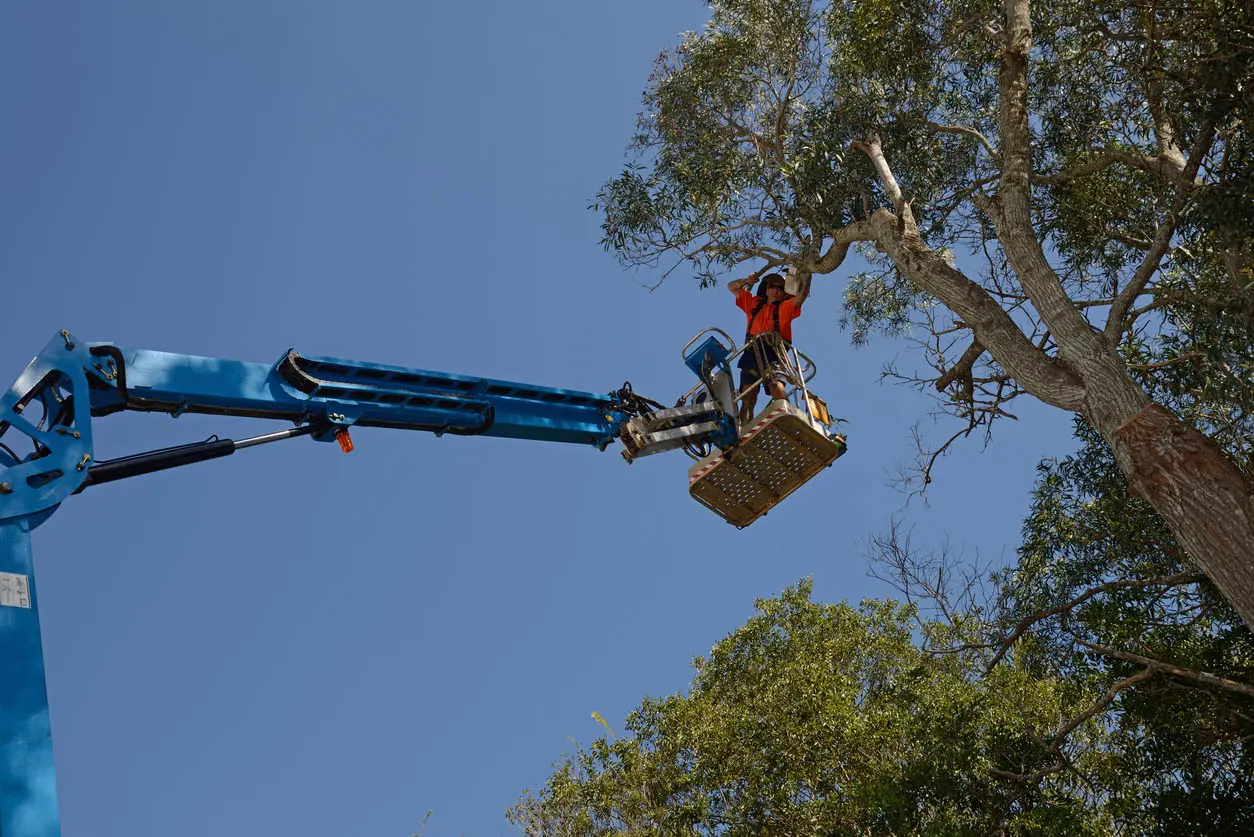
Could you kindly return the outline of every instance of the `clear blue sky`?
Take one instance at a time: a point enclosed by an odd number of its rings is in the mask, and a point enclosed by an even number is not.
[[[686,458],[677,453],[625,466],[615,452],[517,441],[360,430],[352,456],[303,439],[93,490],[68,502],[34,536],[64,835],[68,837],[408,836],[433,807],[426,837],[507,833],[503,811],[571,742],[596,736],[595,710],[617,728],[641,696],[684,689],[691,660],[752,614],[752,601],[811,575],[824,601],[888,595],[867,573],[857,543],[903,505],[887,477],[911,452],[909,428],[932,404],[914,391],[879,384],[879,368],[902,347],[886,342],[855,351],[837,328],[843,274],[821,278],[795,334],[821,367],[816,387],[849,422],[850,454],[761,522],[740,533],[686,497]],[[679,349],[703,325],[741,328],[729,296],[677,278],[650,295],[651,273],[624,273],[599,246],[598,218],[586,208],[601,182],[618,170],[654,54],[707,18],[700,2],[268,2],[66,2],[7,2],[0,11],[0,276],[8,304],[0,340],[0,374],[6,387],[58,328],[128,346],[265,362],[298,351],[601,392],[631,380],[639,391],[665,402],[691,386]],[[1025,404],[987,452],[972,442],[943,464],[928,507],[909,508],[920,533],[993,558],[1014,550],[1037,457],[1070,449],[1068,417]],[[240,437],[279,428],[256,421],[118,415],[97,421],[97,459],[218,435]]]

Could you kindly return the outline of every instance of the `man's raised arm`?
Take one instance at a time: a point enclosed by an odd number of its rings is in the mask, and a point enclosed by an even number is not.
[[[794,309],[798,315],[801,313],[802,306],[809,296],[811,289],[811,283],[807,277],[807,281],[804,282],[801,294],[790,298],[793,304]]]

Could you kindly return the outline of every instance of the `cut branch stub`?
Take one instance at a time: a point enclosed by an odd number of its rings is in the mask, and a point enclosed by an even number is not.
[[[938,392],[942,392],[952,383],[960,378],[967,381],[967,389],[971,386],[972,369],[975,363],[986,350],[985,346],[976,338],[956,364],[936,381],[935,386]]]

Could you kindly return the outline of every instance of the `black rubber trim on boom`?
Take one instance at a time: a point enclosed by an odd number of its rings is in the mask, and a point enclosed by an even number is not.
[[[121,351],[118,347],[109,345],[91,347],[89,351],[92,356],[99,357],[108,357],[114,361],[116,368],[115,381],[116,389],[120,399],[120,403],[98,411],[92,411],[92,416],[99,417],[109,415],[129,408],[130,396],[127,388],[124,358]],[[102,386],[90,372],[88,376],[89,388],[93,385]]]
[[[489,403],[485,403],[483,413],[483,422],[480,426],[475,428],[451,429],[447,431],[455,435],[467,436],[480,435],[484,433],[492,427],[495,422],[495,408],[493,404]]]
[[[483,403],[482,408],[483,423],[478,426],[471,428],[461,428],[452,426],[448,424],[440,425],[432,425],[407,422],[391,422],[384,420],[361,419],[356,422],[353,427],[373,427],[431,432],[440,435],[446,433],[453,435],[464,436],[480,435],[487,432],[495,423],[495,407],[490,403]]]
[[[464,436],[480,435],[487,432],[495,423],[495,409],[492,403],[459,398],[457,400],[467,403],[473,403],[480,407],[482,421],[479,426],[470,428],[461,428],[448,425],[425,425],[421,424],[389,422],[385,420],[358,420],[355,426],[372,427],[381,427],[425,431],[441,434],[445,433]],[[310,375],[297,364],[301,357],[295,350],[290,350],[278,365],[279,375],[298,391],[311,396],[322,386],[338,386],[337,382],[321,380]]]
[[[272,410],[217,407],[198,405],[192,405],[182,402],[168,402],[132,397],[127,400],[124,409],[135,412],[179,413],[282,420],[297,422],[305,418],[305,409]]]
[[[309,375],[297,365],[296,361],[300,359],[300,355],[292,349],[287,354],[278,365],[278,370],[282,378],[299,391],[309,395],[313,394],[321,382]]]

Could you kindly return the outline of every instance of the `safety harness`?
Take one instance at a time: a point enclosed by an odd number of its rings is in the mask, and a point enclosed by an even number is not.
[[[754,323],[757,323],[757,312],[761,311],[763,305],[770,305],[765,296],[759,296],[753,310],[749,313],[749,325],[745,325],[745,343],[749,343],[754,329]],[[775,302],[775,310],[773,311],[775,315],[775,328],[771,330],[780,335],[780,340],[784,340],[784,336],[780,332],[780,308],[781,302]]]
[[[781,331],[780,320],[780,305],[783,303],[770,303],[763,297],[758,297],[756,304],[749,315],[748,324],[746,328],[745,343],[747,344],[752,339],[751,330],[753,325],[756,321],[757,316],[764,306],[769,305],[773,305],[773,331],[778,334],[785,345],[791,345],[790,341],[784,339]]]
[[[783,338],[780,325],[780,303],[770,303],[763,297],[758,297],[756,303],[749,316],[745,337],[745,345],[748,346],[753,338],[751,330],[761,309],[767,305],[773,305],[773,330],[785,347],[791,347],[791,343]],[[751,369],[759,369],[761,365],[772,366],[772,357],[778,357],[770,346],[762,344],[753,345],[753,350],[744,352],[736,364],[742,370]]]

